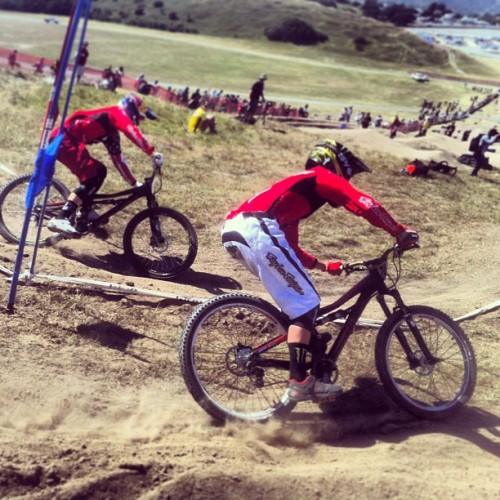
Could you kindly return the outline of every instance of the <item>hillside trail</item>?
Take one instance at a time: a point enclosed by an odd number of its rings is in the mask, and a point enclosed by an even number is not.
[[[53,499],[99,498],[124,499],[226,499],[345,498],[423,498],[490,499],[499,497],[500,421],[498,399],[480,392],[458,415],[444,422],[422,421],[388,405],[378,384],[362,377],[346,404],[340,405],[335,416],[326,416],[312,403],[301,403],[286,420],[255,425],[232,423],[217,427],[188,394],[179,373],[177,355],[179,333],[195,305],[182,301],[90,291],[78,286],[37,284],[19,288],[17,312],[13,315],[2,314],[2,375],[0,379],[0,498]],[[165,283],[132,276],[127,265],[107,242],[92,237],[59,243],[55,248],[39,249],[39,273],[85,277],[186,296],[207,298],[217,293],[242,289],[264,296],[260,284],[227,258],[219,248],[205,248],[184,278]],[[455,316],[492,302],[500,296],[500,254],[484,250],[500,246],[500,228],[482,225],[454,235],[449,243],[451,260],[440,263],[449,270],[446,282],[431,275],[422,281],[403,284],[403,296],[411,301],[433,305]],[[382,151],[390,148],[391,154],[407,158],[413,139],[404,137],[389,143],[374,132],[371,138]],[[452,156],[446,137],[432,138],[435,155]],[[1,241],[2,263],[12,262],[16,248]],[[367,139],[355,131],[339,131],[339,141],[345,132],[353,144]],[[329,281],[318,279],[320,292],[329,295]],[[487,348],[498,352],[499,338],[489,338]],[[8,283],[1,281],[0,300],[6,302]],[[481,336],[471,339],[481,349]],[[347,285],[340,280],[336,292]]]

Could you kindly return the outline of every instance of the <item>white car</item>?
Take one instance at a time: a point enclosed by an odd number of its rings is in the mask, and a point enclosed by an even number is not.
[[[423,73],[416,72],[411,74],[412,78],[418,82],[428,82],[430,81],[429,76]]]
[[[59,24],[59,20],[58,19],[53,17],[49,17],[44,19],[45,22],[51,24]]]

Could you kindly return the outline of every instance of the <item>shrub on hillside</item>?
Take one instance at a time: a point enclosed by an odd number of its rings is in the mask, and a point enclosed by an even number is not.
[[[370,43],[366,38],[362,36],[357,36],[353,41],[357,51],[361,52],[365,50],[365,49]]]
[[[303,20],[295,18],[287,20],[277,25],[265,29],[264,33],[269,40],[281,42],[290,42],[299,45],[315,45],[324,42],[328,40],[328,36],[318,32],[311,26]]]
[[[337,1],[335,0],[311,0],[309,1],[313,1],[327,7],[332,7],[336,8],[337,6]]]

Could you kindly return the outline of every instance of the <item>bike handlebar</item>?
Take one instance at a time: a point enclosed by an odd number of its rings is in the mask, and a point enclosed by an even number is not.
[[[370,266],[376,265],[383,261],[387,261],[388,258],[391,253],[400,258],[406,251],[420,247],[419,242],[413,244],[406,248],[402,248],[396,243],[390,248],[383,252],[383,253],[379,258],[363,261],[358,261],[350,263],[346,263],[342,265],[342,269],[346,274],[350,274],[353,272],[364,271],[368,270]]]
[[[152,157],[152,162],[155,173],[159,173],[164,163],[164,158],[163,154],[159,153],[154,153]]]
[[[164,163],[164,158],[163,154],[159,153],[154,153],[151,157],[151,161],[153,169],[152,175],[145,178],[145,183],[152,183],[157,176],[160,177],[160,185],[156,192],[158,192],[161,188],[161,179],[162,167]]]

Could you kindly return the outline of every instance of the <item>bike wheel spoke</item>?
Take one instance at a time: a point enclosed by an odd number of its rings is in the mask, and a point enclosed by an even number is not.
[[[194,229],[184,216],[166,208],[156,208],[158,209],[144,211],[137,215],[130,223],[125,232],[124,239],[124,251],[131,259],[134,266],[143,274],[156,278],[171,278],[189,267],[193,262],[197,252],[197,240]]]
[[[241,304],[232,304],[228,306],[214,307],[205,313],[202,318],[190,325],[189,331],[191,338],[189,352],[184,351],[183,362],[185,378],[195,399],[213,415],[251,420],[262,420],[272,415],[288,401],[286,396],[288,373],[288,366],[283,362],[289,359],[287,343],[283,342],[258,355],[254,353],[254,346],[260,346],[282,334],[284,328],[264,311],[251,305]],[[186,375],[186,364],[190,364],[189,375]]]
[[[9,242],[18,242],[21,236],[25,220],[26,209],[25,204],[26,191],[28,187],[31,175],[24,175],[12,181],[3,188],[0,194],[0,232]],[[41,212],[45,197],[45,190],[35,198],[30,218],[30,222],[26,238],[26,243],[30,245],[35,243],[40,223],[42,225],[40,236],[40,245],[49,244],[58,238],[54,233],[49,231],[46,227],[46,222],[59,213],[61,208],[64,203],[68,193],[66,188],[58,181],[54,179],[52,183],[45,208],[43,220],[41,218]]]
[[[434,362],[426,360],[410,330],[406,326],[403,318],[397,326],[404,334],[414,356],[418,361],[418,366],[411,366],[404,350],[395,333],[396,328],[392,329],[387,341],[386,351],[387,365],[396,388],[404,399],[412,405],[425,410],[439,409],[441,411],[456,405],[465,393],[470,384],[471,371],[475,371],[468,347],[462,338],[452,326],[432,316],[413,314],[412,317],[429,351],[438,360]]]

